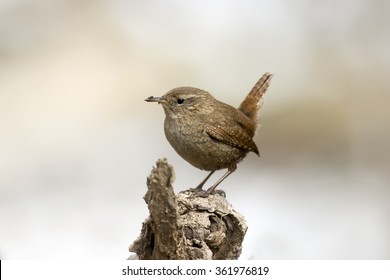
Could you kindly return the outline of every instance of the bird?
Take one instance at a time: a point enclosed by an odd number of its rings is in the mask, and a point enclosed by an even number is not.
[[[207,91],[193,87],[176,87],[160,97],[149,96],[145,101],[161,104],[165,112],[164,129],[165,135],[168,141],[177,153],[185,160],[198,169],[210,171],[206,178],[200,182],[195,189],[201,191],[204,185],[215,171],[227,168],[227,172],[207,190],[208,194],[213,193],[219,184],[237,169],[237,164],[242,161],[248,153],[252,152],[260,156],[259,150],[253,139],[259,123],[259,111],[263,103],[263,97],[269,87],[273,74],[267,73],[263,74],[241,103],[237,109],[216,99]]]

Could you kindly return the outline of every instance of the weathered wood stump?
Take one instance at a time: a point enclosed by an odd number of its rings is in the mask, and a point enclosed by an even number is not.
[[[147,180],[148,190],[144,197],[149,209],[150,215],[142,225],[141,233],[137,240],[130,246],[129,251],[134,253],[128,259],[155,260],[169,259],[174,260],[189,260],[200,259],[209,260],[236,259],[241,255],[242,244],[247,228],[244,217],[233,209],[224,196],[219,193],[212,194],[205,196],[193,189],[186,190],[175,195],[172,185],[174,180],[174,168],[167,163],[166,159],[159,159]]]

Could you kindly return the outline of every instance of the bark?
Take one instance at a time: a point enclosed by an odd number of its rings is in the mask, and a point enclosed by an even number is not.
[[[191,189],[175,194],[172,186],[174,179],[174,168],[167,163],[166,159],[159,159],[147,180],[148,189],[144,199],[148,206],[150,215],[143,223],[140,236],[130,246],[129,251],[134,253],[128,259],[155,260],[169,259],[174,260],[192,260],[197,259],[212,260],[236,259],[241,255],[242,244],[247,228],[244,217],[234,210],[221,192],[211,194],[206,196],[201,192]]]

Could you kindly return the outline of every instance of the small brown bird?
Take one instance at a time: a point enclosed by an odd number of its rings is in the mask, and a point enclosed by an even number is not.
[[[149,97],[144,101],[151,102],[157,102],[162,105],[165,112],[164,130],[167,140],[181,157],[194,166],[202,170],[211,171],[207,177],[195,188],[201,190],[204,184],[216,170],[227,168],[227,172],[206,191],[209,193],[213,192],[217,186],[237,168],[237,164],[251,151],[259,155],[259,151],[253,139],[259,120],[259,110],[263,103],[263,96],[268,88],[273,75],[266,72],[257,82],[241,104],[238,109],[217,100],[206,91],[191,87],[180,87],[173,89],[161,97]]]

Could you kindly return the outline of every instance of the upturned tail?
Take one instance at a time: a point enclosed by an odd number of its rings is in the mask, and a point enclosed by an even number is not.
[[[270,84],[273,75],[268,72],[262,75],[262,76],[254,86],[243,101],[238,108],[241,111],[248,117],[255,122],[256,126],[259,120],[259,110],[263,103],[263,96],[267,90]]]

